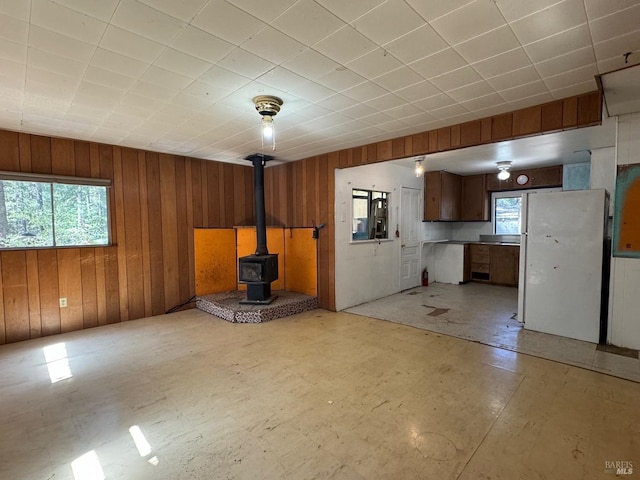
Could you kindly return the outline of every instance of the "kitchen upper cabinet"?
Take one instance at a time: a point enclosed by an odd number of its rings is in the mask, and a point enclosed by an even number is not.
[[[424,213],[425,211],[424,219],[428,221],[458,221],[461,217],[462,183],[461,176],[442,171],[425,173],[425,191],[424,200],[425,204]]]
[[[561,187],[563,176],[562,165],[558,166],[553,166],[527,170],[511,171],[511,175],[509,179],[500,182],[496,175],[492,174],[487,174],[487,191],[498,191],[524,189],[554,187]],[[527,181],[521,184],[515,181],[521,175],[526,175]]]
[[[482,174],[462,177],[462,196],[461,221],[489,221],[489,195],[486,183],[486,175]]]

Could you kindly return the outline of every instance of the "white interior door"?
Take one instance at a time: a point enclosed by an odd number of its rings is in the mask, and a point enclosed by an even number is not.
[[[401,290],[404,290],[415,287],[421,284],[420,269],[420,236],[419,234],[421,222],[420,213],[420,197],[421,191],[417,189],[402,187],[401,202],[401,223],[400,227],[401,249]]]

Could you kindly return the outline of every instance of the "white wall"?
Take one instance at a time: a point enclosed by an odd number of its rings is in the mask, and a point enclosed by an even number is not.
[[[452,240],[465,241],[478,241],[480,235],[489,235],[493,234],[492,222],[455,222],[452,226]]]
[[[335,234],[335,276],[336,310],[340,310],[369,301],[396,293],[400,291],[400,239],[395,238],[394,233],[400,222],[400,212],[401,190],[403,186],[422,190],[424,182],[422,177],[416,178],[412,169],[387,162],[335,170],[335,217],[336,221]],[[389,192],[389,222],[390,240],[351,243],[351,201],[353,188]]]
[[[612,316],[610,320],[609,339],[612,344],[629,348],[640,349],[640,259],[614,257],[612,264],[612,277],[613,289],[611,293],[612,309]],[[616,164],[619,165],[640,163],[640,113],[620,116],[618,120],[618,133],[616,153]],[[610,182],[609,173],[610,168],[602,168],[606,173],[604,182]]]

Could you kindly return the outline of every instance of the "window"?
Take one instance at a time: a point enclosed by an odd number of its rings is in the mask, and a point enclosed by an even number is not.
[[[352,241],[380,239],[388,239],[388,193],[384,192],[354,189],[352,192],[353,215],[352,220]]]
[[[69,246],[109,245],[108,181],[67,177],[45,176],[0,172],[0,248],[27,248]]]
[[[520,235],[521,231],[522,192],[510,191],[504,192],[496,192],[492,193],[492,212],[493,232],[497,235]],[[561,191],[561,188],[546,188],[548,189],[528,190],[524,193],[537,193],[557,191]]]

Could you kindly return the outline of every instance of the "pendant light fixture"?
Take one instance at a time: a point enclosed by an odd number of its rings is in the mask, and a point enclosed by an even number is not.
[[[275,131],[273,117],[280,111],[283,101],[278,97],[267,95],[253,97],[253,102],[257,111],[262,117],[262,132],[261,136],[263,150],[265,145],[271,146],[271,150],[276,151]]]
[[[420,156],[415,158],[415,165],[414,172],[416,177],[420,177],[424,172],[424,168],[422,164],[424,157]]]
[[[497,175],[498,179],[501,180],[506,180],[511,177],[510,176],[509,167],[510,169],[512,161],[501,161],[496,163],[497,167],[499,171]]]

